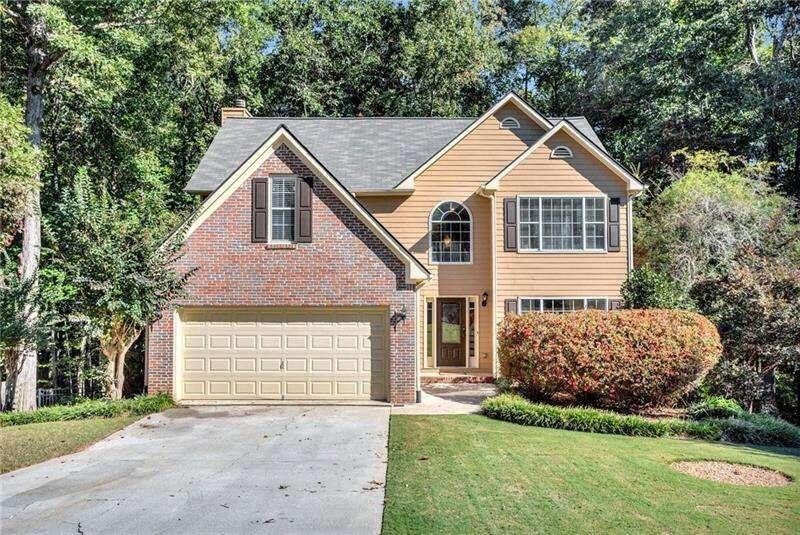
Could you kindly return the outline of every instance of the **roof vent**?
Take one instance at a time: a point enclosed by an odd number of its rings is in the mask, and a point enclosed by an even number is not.
[[[236,98],[234,101],[234,107],[242,108],[246,108],[246,103],[245,99],[240,97],[241,98]]]

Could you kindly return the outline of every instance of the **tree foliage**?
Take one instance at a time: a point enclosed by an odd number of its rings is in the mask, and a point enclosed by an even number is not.
[[[41,153],[32,147],[28,139],[29,131],[24,127],[21,110],[11,105],[6,98],[0,95],[0,248],[7,246],[18,231],[25,212],[25,205],[29,192],[40,186],[35,178],[38,174],[41,164]]]
[[[651,186],[637,222],[637,259],[674,279],[683,294],[706,277],[726,277],[740,261],[730,247],[759,246],[768,227],[791,209],[782,194],[800,195],[800,4],[783,0],[693,0],[618,2],[579,0],[262,0],[98,0],[8,1],[0,5],[0,128],[0,243],[10,259],[17,259],[23,242],[18,223],[25,192],[41,185],[42,246],[40,306],[57,318],[48,324],[51,361],[95,363],[107,311],[130,304],[136,325],[150,316],[159,285],[128,288],[118,278],[143,268],[152,283],[159,272],[148,267],[146,250],[165,234],[165,222],[176,222],[191,211],[196,201],[182,190],[217,128],[220,109],[237,97],[246,97],[250,110],[259,115],[347,116],[478,115],[509,89],[521,93],[544,115],[587,115],[610,152]],[[28,150],[19,112],[41,96],[41,152]],[[90,259],[69,240],[114,229],[123,233],[117,240],[93,242]],[[83,221],[65,209],[82,195],[89,195]],[[53,386],[63,381],[52,364],[41,384]],[[102,288],[102,308],[85,303]],[[125,246],[136,253],[126,258],[114,248]]]

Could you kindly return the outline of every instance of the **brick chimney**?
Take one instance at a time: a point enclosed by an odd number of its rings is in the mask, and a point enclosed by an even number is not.
[[[227,118],[247,118],[252,117],[246,107],[246,103],[244,98],[236,98],[232,107],[223,107],[221,111],[221,127],[225,122]]]

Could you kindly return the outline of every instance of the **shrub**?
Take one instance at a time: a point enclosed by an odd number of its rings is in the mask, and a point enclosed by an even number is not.
[[[726,418],[738,416],[744,412],[741,406],[735,400],[720,396],[710,396],[697,403],[692,404],[688,409],[688,413],[694,420],[700,420],[710,418]]]
[[[660,437],[672,435],[693,437],[711,440],[719,439],[721,435],[721,426],[716,422],[700,422],[665,419],[655,420],[633,415],[623,415],[608,411],[581,407],[560,407],[549,405],[532,403],[519,395],[501,395],[483,400],[481,407],[482,413],[489,417],[523,425],[607,434],[615,434],[633,436]]]
[[[496,377],[494,382],[495,388],[498,394],[505,394],[514,392],[514,388],[511,381],[505,377]]]
[[[60,405],[45,407],[32,411],[24,411],[0,413],[0,425],[7,426],[53,421],[74,420],[101,417],[113,417],[125,414],[139,416],[161,411],[173,406],[173,402],[170,396],[165,393],[152,396],[140,396],[133,398],[113,401],[109,400],[89,400],[71,405]]]
[[[630,272],[622,286],[621,292],[626,308],[633,309],[692,309],[692,304],[685,291],[680,288],[669,276],[655,270],[648,265],[644,265]]]
[[[714,421],[715,425],[723,428],[722,439],[731,442],[735,442],[777,446],[800,446],[800,428],[784,420],[765,414],[752,414],[744,412],[737,417],[718,420]]]
[[[701,379],[718,360],[721,352],[719,336],[713,324],[705,318],[693,312],[672,310],[622,310],[613,312],[583,311],[560,315],[535,313],[505,317],[499,331],[499,353],[502,375],[519,384],[520,390],[533,399],[574,403],[629,410],[653,405],[664,406],[672,403]]]
[[[800,446],[800,428],[780,419],[764,414],[750,414],[742,411],[737,417],[725,418],[711,418],[702,420],[650,419],[632,415],[625,415],[603,410],[580,407],[559,407],[531,402],[518,395],[502,394],[482,401],[481,410],[484,415],[496,419],[524,425],[606,434],[654,437],[675,436],[764,445],[793,447]]]

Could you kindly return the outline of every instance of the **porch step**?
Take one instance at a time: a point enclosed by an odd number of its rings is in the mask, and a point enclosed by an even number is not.
[[[420,382],[423,384],[448,383],[494,383],[494,377],[490,374],[454,374],[440,373],[442,374],[430,375],[420,375]]]

